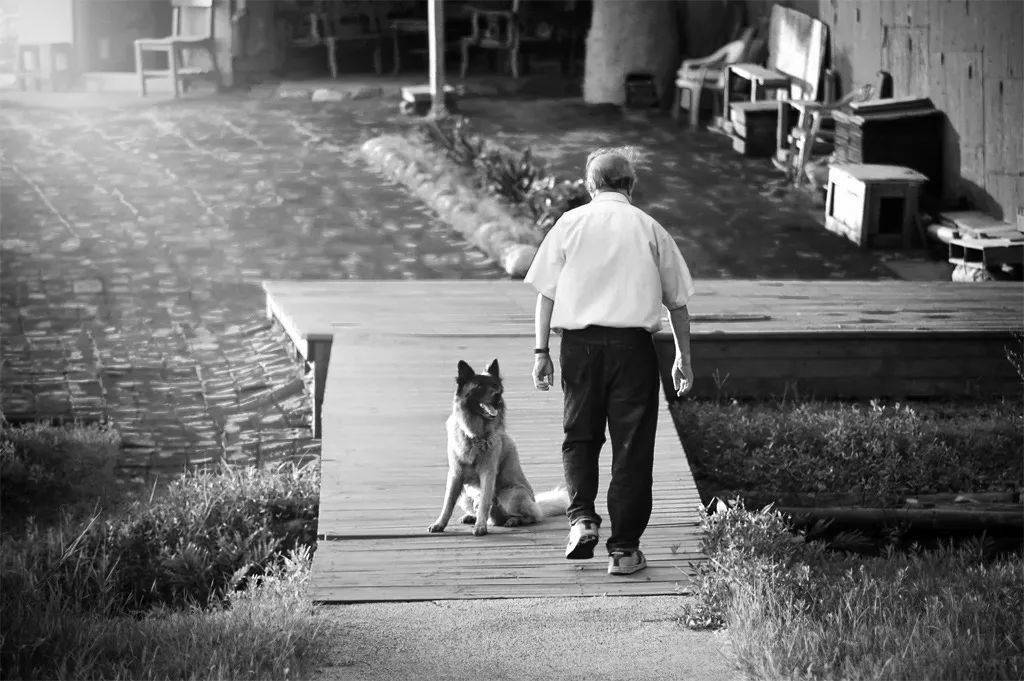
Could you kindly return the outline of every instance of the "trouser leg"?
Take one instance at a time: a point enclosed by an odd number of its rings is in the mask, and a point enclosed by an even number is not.
[[[609,346],[606,367],[608,374],[608,425],[612,446],[612,471],[607,500],[611,525],[611,534],[607,542],[608,552],[618,549],[636,549],[649,521],[652,509],[652,483],[654,447],[659,403],[658,394],[660,387],[656,352],[652,340],[623,347]]]
[[[601,347],[576,341],[566,335],[562,338],[560,356],[561,381],[564,398],[564,438],[562,448],[563,471],[569,497],[568,517],[570,524],[582,519],[588,519],[600,524],[601,520],[594,507],[598,488],[599,454],[604,441],[606,418],[604,409],[603,354]]]

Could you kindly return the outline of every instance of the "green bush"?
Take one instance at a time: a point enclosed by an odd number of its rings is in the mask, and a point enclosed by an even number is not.
[[[104,599],[84,607],[69,593],[54,589],[48,575],[17,569],[6,560],[1,597],[3,619],[0,640],[0,676],[5,679],[194,679],[198,678],[267,679],[307,678],[326,645],[327,624],[323,613],[313,608],[306,593],[310,551],[302,547],[252,583],[247,590],[231,593],[224,603],[205,609],[170,610],[158,608],[137,616],[120,615],[112,591]],[[82,566],[98,584],[105,581],[104,571],[96,566]],[[54,550],[62,547],[52,535],[46,540]],[[77,559],[68,554],[64,561]]]
[[[294,584],[299,564],[307,564],[315,543],[319,477],[315,465],[284,463],[272,469],[227,467],[187,474],[172,483],[166,493],[103,520],[98,515],[83,523],[67,515],[46,530],[31,522],[22,536],[3,536],[0,545],[0,617],[3,678],[104,677],[95,670],[110,670],[114,678],[192,678],[191,665],[202,667],[208,657],[212,676],[232,676],[254,665],[263,669],[265,660],[279,656],[279,651],[234,650],[246,641],[292,635],[279,629],[293,616],[299,620],[310,615],[296,591],[289,591],[291,613],[275,612],[260,585],[273,585],[279,601],[283,582]],[[207,642],[188,639],[188,626],[231,631],[220,651],[213,638]],[[288,670],[271,664],[266,669],[239,673],[254,678],[284,678]],[[118,656],[136,645],[153,659],[136,663]],[[262,626],[248,633],[240,621],[259,611]],[[198,658],[176,661],[191,646]],[[254,655],[251,666],[233,656]],[[183,647],[180,654],[173,647],[175,637]],[[160,632],[174,635],[162,644]],[[296,638],[290,646],[306,645]]]
[[[549,174],[544,164],[538,161],[529,148],[520,152],[505,147],[492,144],[470,131],[468,120],[462,117],[453,117],[442,121],[430,120],[421,124],[419,130],[420,138],[444,152],[450,160],[472,172],[479,187],[500,197],[529,214],[538,229],[545,234],[564,212],[589,202],[590,197],[581,180],[572,181],[561,179]]]
[[[111,502],[117,488],[114,468],[120,450],[120,439],[115,431],[97,426],[53,426],[37,424],[0,429],[0,511],[5,531],[18,530],[26,518],[34,517],[43,522],[55,520],[61,512],[80,513],[100,502]]]
[[[855,555],[826,552],[821,544],[791,532],[780,514],[767,509],[754,513],[739,505],[719,505],[718,512],[702,516],[704,550],[710,558],[698,577],[696,601],[684,611],[684,620],[694,629],[727,625],[739,663],[752,678],[867,679],[1021,679],[1024,668],[1024,560],[1020,555],[989,561],[981,543],[939,550],[903,553],[865,559]]]
[[[208,606],[222,599],[250,575],[258,575],[298,547],[314,548],[319,481],[317,468],[310,464],[299,466],[287,462],[269,470],[252,467],[190,473],[172,483],[166,493],[153,500],[136,502],[129,510],[105,520],[94,518],[77,533],[70,520],[46,531],[31,528],[23,539],[5,541],[3,564],[12,567],[15,573],[46,575],[39,587],[56,593],[55,599],[73,601],[90,612],[112,607],[117,612],[140,611],[156,605],[173,607]]]
[[[977,405],[901,405],[822,403],[787,404],[774,402],[732,403],[681,401],[673,407],[685,449],[696,478],[710,496],[735,496],[792,504],[831,502],[846,503],[895,504],[908,495],[941,492],[973,492],[1019,490],[1024,484],[1024,460],[1022,454],[1024,419],[1019,406],[1009,402]]]

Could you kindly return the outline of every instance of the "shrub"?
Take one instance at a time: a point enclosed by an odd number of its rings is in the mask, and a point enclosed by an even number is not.
[[[317,467],[286,462],[272,469],[227,467],[187,474],[172,483],[165,494],[151,501],[138,501],[129,509],[102,521],[97,515],[85,522],[66,515],[46,530],[31,522],[24,535],[3,537],[0,553],[0,617],[3,678],[101,677],[106,678],[191,678],[198,676],[280,678],[294,672],[294,658],[313,636],[311,613],[297,590],[315,540],[319,480]],[[283,642],[284,648],[261,650],[258,644]]]
[[[737,504],[703,516],[704,548],[710,558],[698,577],[697,602],[686,609],[684,620],[692,627],[713,627],[727,624],[740,665],[754,678],[931,679],[1019,679],[1024,671],[1024,643],[1020,636],[1024,621],[1024,560],[1019,555],[988,562],[981,544],[863,559],[849,554],[827,553],[818,542],[806,542],[801,535],[791,533],[780,514],[767,509],[754,513]]]
[[[170,485],[167,493],[150,502],[137,502],[131,509],[106,520],[95,517],[82,527],[69,519],[45,531],[32,526],[23,539],[6,541],[4,563],[14,574],[39,575],[34,587],[55,593],[54,599],[77,603],[87,611],[137,612],[156,605],[174,607],[209,606],[223,599],[249,575],[258,575],[278,562],[292,549],[314,546],[318,495],[318,471],[314,466],[285,463],[269,470],[253,467],[187,474]]]
[[[137,617],[116,615],[117,605],[109,600],[94,609],[84,608],[69,595],[46,587],[46,579],[21,571],[9,572],[5,564],[2,598],[3,629],[0,641],[0,676],[6,679],[62,678],[75,679],[171,679],[226,678],[268,679],[307,678],[311,661],[316,659],[325,645],[326,623],[323,614],[312,607],[305,592],[309,569],[309,549],[300,548],[251,584],[248,590],[232,593],[225,602],[204,610],[195,608],[175,612],[160,608]]]
[[[38,423],[0,429],[0,478],[2,485],[0,496],[0,512],[6,532],[19,528],[27,517],[33,516],[44,522],[54,521],[61,512],[81,513],[101,500],[109,503],[115,498],[116,482],[114,467],[119,453],[120,441],[115,431],[98,426],[52,426]]]
[[[581,180],[572,181],[561,179],[549,174],[543,163],[538,162],[529,148],[520,152],[490,142],[470,131],[468,120],[462,117],[454,117],[441,121],[429,120],[419,127],[421,139],[442,150],[453,162],[473,172],[478,186],[502,198],[526,212],[539,230],[546,233],[564,212],[587,203],[591,199]]]
[[[730,403],[683,401],[674,406],[683,444],[696,477],[717,494],[743,494],[764,501],[779,500],[789,504],[826,500],[847,503],[896,503],[908,495],[947,491],[1002,491],[1020,489],[1024,475],[1021,446],[1024,435],[1024,418],[1018,406],[1008,402],[983,405],[900,405],[824,403],[785,404],[772,402]]]

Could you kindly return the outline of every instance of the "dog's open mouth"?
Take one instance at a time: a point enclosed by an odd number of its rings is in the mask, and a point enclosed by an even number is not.
[[[479,406],[483,413],[486,418],[493,418],[497,416],[498,410],[494,407],[490,405],[482,403],[479,403]]]

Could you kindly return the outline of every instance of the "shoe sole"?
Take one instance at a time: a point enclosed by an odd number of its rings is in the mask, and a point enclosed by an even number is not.
[[[595,548],[599,540],[597,536],[587,535],[589,536],[582,536],[572,548],[566,552],[566,559],[576,560],[583,559],[589,559],[593,558]]]
[[[627,568],[617,567],[608,567],[608,575],[616,575],[620,576],[633,574],[647,568],[647,563],[645,559],[643,562],[635,566]]]

